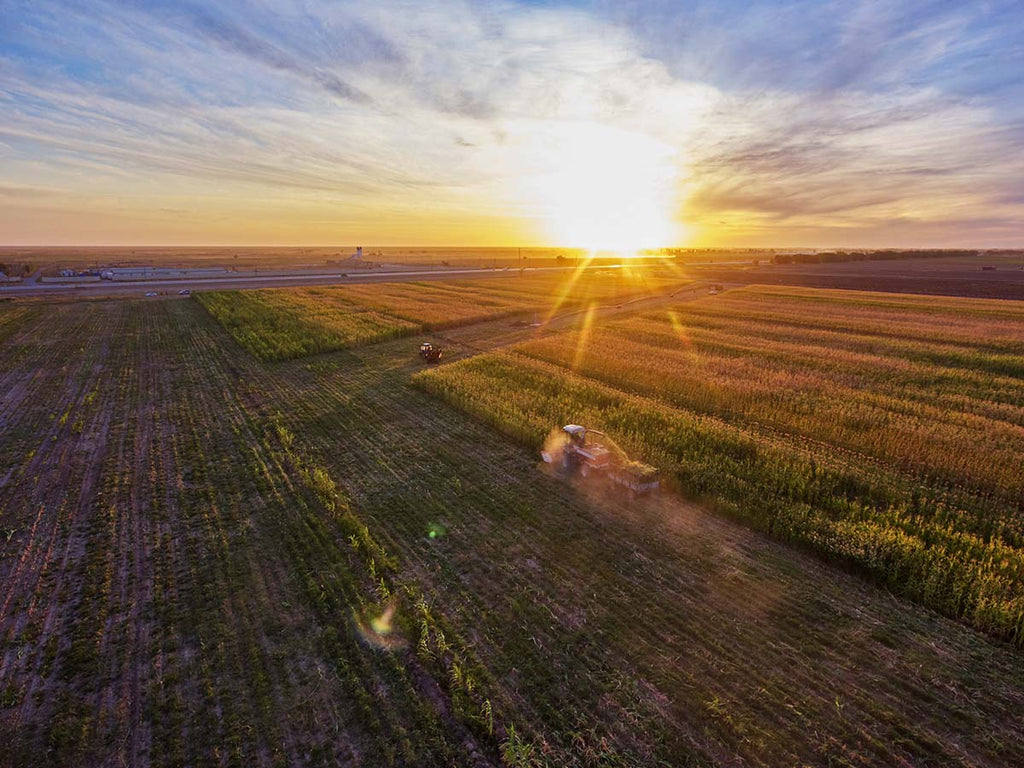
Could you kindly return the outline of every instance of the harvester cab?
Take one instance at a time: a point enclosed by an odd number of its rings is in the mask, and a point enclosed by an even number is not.
[[[425,361],[433,363],[439,362],[442,357],[442,351],[440,347],[435,346],[430,342],[422,342],[419,349],[419,354]]]
[[[584,445],[586,436],[586,428],[582,426],[569,424],[563,427],[563,431],[566,435],[567,441],[579,446]]]
[[[560,465],[564,472],[576,470],[585,478],[591,474],[602,474],[614,483],[625,487],[635,494],[654,490],[660,486],[657,470],[648,465],[633,461],[603,433],[596,430],[590,430],[580,425],[571,424],[563,426],[556,439],[550,441],[541,455],[546,463]]]
[[[608,448],[595,439],[587,440],[588,430],[580,425],[570,424],[563,427],[563,432],[565,436],[562,451],[563,468],[567,469],[578,466],[581,475],[585,477],[589,475],[591,471],[603,471],[608,468],[611,458],[611,453]],[[591,430],[591,434],[599,436],[603,433]]]

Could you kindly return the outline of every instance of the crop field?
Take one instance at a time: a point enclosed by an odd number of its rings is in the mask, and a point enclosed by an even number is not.
[[[0,302],[0,344],[13,334],[19,327],[24,322],[33,314],[32,310],[23,305]]]
[[[421,372],[413,339],[395,338],[269,365],[234,342],[230,328],[196,300],[109,301],[14,304],[20,318],[0,346],[0,764],[13,766],[178,765],[422,766],[945,765],[999,766],[1024,763],[1024,659],[1017,649],[754,529],[736,502],[732,519],[671,493],[636,501],[542,471],[532,442],[560,421],[556,401],[583,418],[637,417],[630,430],[610,430],[632,448],[667,418],[640,406],[687,414],[727,449],[736,434],[754,444],[756,456],[818,456],[815,472],[827,478],[865,445],[828,449],[780,422],[755,428],[756,410],[727,423],[710,405],[701,412],[583,372],[595,359],[574,354],[569,366],[554,361],[565,338],[614,333],[635,322],[626,316],[556,336],[520,328],[524,345]],[[922,480],[922,509],[941,488],[953,498],[986,498],[977,486],[945,477]],[[696,447],[706,505],[722,504],[711,450]],[[676,319],[717,312],[750,291],[672,306]],[[761,479],[761,464],[738,450],[730,455],[738,489]],[[894,494],[912,471],[879,455],[872,463]],[[454,357],[478,346],[487,324],[450,331]],[[781,511],[793,501],[769,484],[767,493]],[[699,355],[698,322],[690,319],[691,345]],[[555,391],[570,379],[582,389]],[[806,521],[820,509],[806,502]]]
[[[245,383],[256,372],[225,356],[220,339],[185,302],[176,313],[135,302],[59,306],[9,344],[0,369],[4,389],[0,473],[2,683],[0,761],[3,765],[238,765],[353,762],[412,765],[473,751],[477,732],[493,728],[458,644],[449,641],[418,590],[396,578],[392,559],[352,515],[345,497],[322,467],[303,458],[289,430],[259,409],[260,393]],[[381,612],[397,598],[408,602],[398,642]],[[379,652],[396,641],[395,653]]]
[[[287,359],[336,350],[415,332],[419,327],[403,319],[347,304],[340,308],[336,303],[319,301],[316,292],[301,290],[293,291],[258,290],[254,291],[214,292],[198,294],[197,299],[232,335],[238,343],[258,358],[267,361]]]
[[[670,288],[680,288],[691,282],[666,269],[652,275],[650,270],[634,270],[623,268],[564,274],[526,274],[510,278],[483,280],[468,280],[450,283],[401,283],[367,286],[347,286],[323,290],[323,295],[341,298],[421,324],[425,330],[449,328],[527,311],[557,312],[561,308],[603,303],[660,292]]]
[[[894,590],[1024,646],[1024,310],[1008,303],[787,289],[748,288],[671,309],[525,343],[509,351],[471,359],[421,376],[420,384],[528,444],[539,448],[553,424],[575,421],[606,429],[626,446],[669,471],[688,496],[708,499],[720,508],[782,538],[807,544],[834,558],[866,570]]]
[[[201,293],[196,297],[242,346],[264,361],[282,360],[342,349],[422,331],[455,327],[490,319],[541,311],[551,314],[561,309],[647,295],[672,287],[682,287],[690,282],[667,270],[652,276],[645,270],[613,269],[597,271],[538,274],[527,273],[514,277],[441,283],[387,283],[375,285]]]
[[[1019,301],[1024,294],[1024,254],[1017,252],[981,252],[973,256],[886,260],[870,260],[816,264],[795,264],[727,267],[711,265],[701,267],[693,271],[706,279],[725,282],[736,281],[751,283],[913,294],[925,294]]]

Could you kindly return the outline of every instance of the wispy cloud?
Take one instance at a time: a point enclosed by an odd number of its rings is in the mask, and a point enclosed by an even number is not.
[[[0,238],[15,241],[52,239],[70,204],[105,215],[120,210],[111,237],[178,239],[235,238],[410,240],[414,223],[427,241],[515,239],[539,241],[555,236],[547,225],[559,195],[578,194],[557,166],[572,161],[572,172],[596,188],[628,177],[645,205],[670,207],[704,242],[811,242],[850,244],[927,240],[931,243],[1007,244],[1024,217],[1024,108],[1020,99],[1024,13],[1015,4],[996,0],[982,7],[936,1],[786,2],[600,2],[570,6],[444,0],[434,3],[291,3],[270,0],[205,5],[154,0],[97,0],[91,3],[7,1],[0,36],[0,184],[6,190],[57,190],[50,226],[38,232],[49,196],[33,196],[33,217],[0,216]],[[637,162],[665,163],[666,173],[629,175],[623,151],[636,152]],[[133,232],[125,209],[146,222]]]

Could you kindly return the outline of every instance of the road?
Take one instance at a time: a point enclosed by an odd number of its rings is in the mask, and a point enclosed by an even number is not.
[[[0,286],[0,296],[121,296],[156,291],[175,294],[180,290],[229,290],[294,286],[310,286],[375,282],[394,282],[410,280],[439,280],[464,278],[478,275],[486,277],[517,274],[519,270],[482,268],[477,269],[420,270],[402,269],[384,271],[342,272],[307,274],[275,275],[258,276],[250,274],[234,277],[168,279],[162,280],[110,281],[76,284],[42,283],[30,278],[19,284]],[[572,268],[553,267],[549,268],[527,268],[526,272],[558,271]]]
[[[89,297],[122,296],[156,291],[173,295],[182,290],[231,290],[297,286],[315,286],[387,282],[463,279],[474,277],[516,276],[521,272],[531,273],[566,272],[577,270],[578,266],[528,267],[521,270],[515,267],[487,268],[438,268],[428,269],[390,265],[384,270],[366,269],[315,273],[258,275],[254,274],[220,277],[173,278],[156,280],[108,281],[76,284],[42,283],[39,270],[20,283],[0,285],[0,296],[85,296]],[[606,270],[618,268],[623,265],[594,264],[582,268]],[[738,266],[751,262],[718,262],[714,266]],[[706,266],[707,263],[675,264],[680,268]]]
[[[243,276],[231,277],[126,281],[103,281],[94,283],[72,284],[43,283],[38,281],[39,272],[19,284],[0,286],[0,296],[78,296],[89,297],[141,295],[152,290],[174,295],[181,290],[230,290],[295,286],[315,286],[387,282],[464,279],[474,277],[510,277],[525,273],[569,272],[575,270],[576,266],[561,267],[493,268],[451,268],[425,269],[405,268],[324,273],[256,276],[248,274]],[[595,264],[582,269],[615,269],[616,265]]]

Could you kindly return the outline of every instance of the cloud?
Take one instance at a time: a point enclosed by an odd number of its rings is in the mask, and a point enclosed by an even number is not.
[[[995,212],[1015,215],[1007,208],[1003,191],[1008,180],[1019,177],[1024,168],[1012,136],[1000,127],[988,109],[963,105],[934,91],[887,94],[852,93],[818,100],[778,93],[726,101],[716,116],[727,129],[693,164],[694,183],[687,204],[688,216],[709,219],[725,212],[774,222],[777,227],[842,224],[847,227],[860,220],[866,229],[877,228],[881,219],[950,222],[952,213],[972,212],[980,219]],[[950,226],[951,236],[969,235],[969,229],[957,234]]]
[[[152,15],[166,23],[179,25],[233,53],[249,58],[257,64],[293,75],[315,85],[333,97],[365,104],[371,100],[368,95],[345,81],[334,72],[311,64],[300,56],[294,55],[263,37],[202,6],[181,2],[168,3],[147,1],[139,3],[128,0],[123,4],[131,9]]]
[[[670,207],[709,239],[746,231],[759,237],[878,236],[905,230],[968,240],[972,234],[1010,238],[998,222],[1020,221],[1024,100],[1005,99],[1023,79],[998,62],[1020,63],[1021,14],[1000,0],[981,7],[925,0],[896,5],[878,0],[819,2],[628,2],[549,7],[491,1],[445,0],[428,4],[385,0],[371,4],[246,0],[224,5],[128,0],[81,2],[9,2],[12,23],[0,32],[0,156],[6,188],[58,190],[83,202],[132,198],[139,209],[186,211],[181,199],[201,199],[204,207],[273,216],[317,209],[316,221],[379,222],[424,216],[489,226],[500,217],[523,239],[543,239],[560,198],[625,177],[638,191],[634,198]],[[652,157],[671,167],[663,174],[625,172]]]
[[[59,197],[62,193],[58,190],[34,187],[18,186],[0,185],[0,198],[8,199],[14,201],[29,199],[42,199]]]

